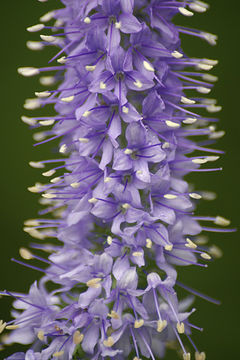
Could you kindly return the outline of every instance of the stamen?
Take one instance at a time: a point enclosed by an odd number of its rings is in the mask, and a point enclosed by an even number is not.
[[[112,347],[114,345],[114,341],[113,337],[109,336],[106,341],[105,339],[103,342],[104,346],[108,347]]]
[[[161,333],[166,327],[167,326],[167,322],[166,320],[160,321],[162,320],[158,320],[157,323],[157,332]]]
[[[30,50],[36,51],[41,50],[44,48],[44,44],[42,42],[38,41],[27,41],[26,44],[27,48]]]
[[[146,240],[146,247],[150,249],[151,247],[152,249],[152,240],[148,238]]]
[[[84,336],[85,335],[81,334],[79,330],[78,330],[74,332],[73,339],[74,344],[76,345],[80,344],[83,340]]]
[[[85,68],[86,70],[91,72],[95,70],[96,69],[96,65],[92,66],[86,65]]]
[[[202,353],[196,352],[195,353],[195,360],[205,360],[206,359],[206,355],[205,352],[200,352]]]
[[[190,360],[191,358],[191,354],[189,353],[183,353],[183,360]]]
[[[177,128],[181,127],[180,126],[180,124],[169,120],[166,120],[165,122],[168,127]]]
[[[216,217],[214,221],[215,224],[218,225],[222,226],[226,226],[230,225],[230,220],[227,219],[221,216],[216,216]]]
[[[154,67],[148,62],[144,60],[143,63],[144,68],[148,71],[153,72],[155,71]]]
[[[134,83],[134,85],[138,88],[142,88],[143,86],[143,85],[140,80],[136,80]]]
[[[197,247],[197,246],[191,239],[187,238],[186,237],[186,242],[185,246],[192,249],[196,249]]]
[[[30,260],[34,258],[32,254],[28,249],[24,248],[20,248],[19,251],[21,257],[26,260]]]
[[[100,283],[102,279],[100,278],[94,278],[90,280],[85,284],[89,287],[94,288],[99,288],[101,286]]]
[[[40,71],[38,68],[30,67],[19,67],[21,68],[17,68],[19,69],[17,70],[19,74],[25,76],[25,77],[29,77],[37,75],[41,72]]]
[[[45,25],[43,24],[38,24],[31,26],[27,28],[27,31],[30,32],[36,32],[40,31],[45,28]]]
[[[66,97],[59,99],[63,102],[69,103],[73,101],[75,97],[74,95]]]
[[[193,16],[194,14],[194,13],[190,11],[183,7],[179,7],[178,9],[181,14],[185,16]]]
[[[56,41],[57,40],[55,36],[47,35],[40,35],[40,38],[44,41],[52,43]]]
[[[142,319],[138,320],[137,319],[134,323],[134,328],[138,329],[139,328],[143,326],[144,324],[144,320]]]
[[[180,322],[178,322],[176,326],[177,328],[177,330],[179,334],[183,334],[185,330],[185,327],[183,322],[178,323]]]
[[[61,351],[55,352],[53,355],[53,357],[59,357],[63,355],[64,353],[64,352],[62,349]]]
[[[200,254],[201,257],[206,260],[210,260],[211,258],[212,257],[208,254],[204,252]]]
[[[37,336],[40,341],[44,341],[44,331],[40,330],[37,334]]]

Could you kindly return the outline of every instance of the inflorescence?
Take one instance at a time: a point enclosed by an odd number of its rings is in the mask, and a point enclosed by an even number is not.
[[[192,339],[192,331],[203,329],[191,323],[189,317],[196,310],[191,307],[194,295],[216,302],[177,280],[177,266],[197,266],[205,268],[212,257],[221,257],[221,250],[214,245],[208,246],[202,231],[221,232],[234,230],[220,228],[231,223],[221,216],[212,217],[195,215],[195,208],[200,199],[212,200],[216,196],[212,192],[196,190],[183,179],[188,173],[218,171],[222,168],[201,166],[216,161],[223,152],[210,147],[225,132],[216,130],[217,119],[207,115],[221,110],[214,99],[206,98],[217,78],[208,73],[218,61],[188,57],[182,49],[179,35],[183,33],[205,40],[214,46],[218,37],[209,33],[173,24],[172,19],[176,15],[191,16],[196,12],[203,13],[209,8],[205,2],[195,0],[61,0],[65,7],[49,12],[40,18],[41,23],[27,28],[30,33],[41,31],[41,41],[27,41],[27,47],[32,50],[40,50],[51,45],[58,47],[59,51],[44,68],[21,67],[17,71],[24,76],[40,75],[40,83],[49,89],[35,93],[36,97],[26,100],[24,106],[26,110],[40,109],[50,104],[54,106],[56,116],[22,117],[23,122],[38,130],[34,135],[36,146],[60,138],[59,155],[56,159],[29,163],[32,167],[42,169],[44,177],[51,180],[46,184],[38,183],[28,188],[31,192],[42,194],[41,203],[44,207],[38,219],[26,220],[24,230],[39,241],[30,245],[32,249],[20,248],[20,255],[25,261],[13,260],[43,273],[43,277],[32,285],[28,295],[5,291],[1,294],[14,297],[13,321],[0,321],[0,331],[12,330],[1,338],[4,344],[19,343],[32,345],[26,353],[20,352],[10,356],[8,360],[89,359],[93,360],[154,359],[165,357],[166,348],[170,346],[180,349],[183,360],[190,360],[190,353],[194,351],[196,360],[205,360],[206,354],[199,350]],[[180,287],[192,294],[179,302],[175,287]],[[52,244],[40,241],[56,237]],[[39,256],[41,250],[49,255]],[[36,260],[46,266],[37,266]],[[46,71],[55,75],[45,76]],[[51,90],[56,83],[59,88]],[[207,227],[208,222],[215,224]]]

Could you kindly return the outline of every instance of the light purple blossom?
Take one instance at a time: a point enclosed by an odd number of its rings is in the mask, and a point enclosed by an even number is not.
[[[205,72],[218,63],[214,60],[191,58],[184,53],[181,47],[180,34],[185,33],[205,40],[214,46],[217,36],[205,32],[175,25],[172,20],[175,15],[191,16],[196,12],[205,12],[209,5],[197,0],[60,0],[65,6],[41,17],[41,24],[27,28],[29,32],[44,31],[37,49],[53,44],[60,50],[49,62],[49,66],[41,68],[19,68],[19,74],[30,76],[56,71],[56,76],[41,76],[40,83],[50,87],[59,81],[58,88],[36,92],[36,98],[26,100],[25,109],[32,110],[53,104],[56,116],[22,117],[23,121],[35,129],[43,127],[43,131],[35,133],[36,146],[56,139],[60,140],[59,151],[61,156],[51,160],[29,163],[36,168],[44,168],[42,176],[51,180],[46,184],[36,184],[28,190],[42,194],[41,202],[44,207],[39,218],[25,221],[25,231],[40,241],[31,245],[32,251],[21,247],[20,254],[24,260],[36,260],[46,264],[43,268],[31,262],[14,261],[44,273],[40,282],[32,285],[28,294],[18,294],[7,291],[1,293],[15,298],[12,315],[14,320],[0,323],[0,330],[12,330],[5,343],[31,344],[29,350],[9,356],[8,360],[47,360],[108,359],[123,360],[133,354],[134,360],[164,358],[168,342],[175,341],[181,349],[184,360],[191,360],[184,344],[189,340],[197,360],[205,360],[205,353],[199,351],[192,338],[192,331],[201,327],[191,323],[189,317],[195,310],[192,306],[193,296],[178,300],[177,286],[217,304],[217,301],[201,294],[178,280],[178,266],[199,266],[205,268],[212,257],[219,257],[220,249],[206,246],[199,235],[204,231],[234,231],[202,225],[209,220],[219,226],[228,226],[230,222],[221,216],[211,217],[195,215],[196,206],[200,198],[209,199],[209,193],[193,190],[184,177],[191,172],[217,171],[221,168],[201,168],[205,163],[215,161],[223,152],[210,147],[221,134],[212,123],[218,120],[195,112],[199,108],[213,114],[221,109],[215,101],[202,96],[210,92],[216,77]],[[52,237],[58,239],[51,245],[41,241]],[[38,255],[40,251],[50,253],[47,257]],[[194,136],[203,136],[204,140],[194,140]],[[52,291],[47,290],[49,284],[55,284]],[[44,24],[53,20],[51,27]]]

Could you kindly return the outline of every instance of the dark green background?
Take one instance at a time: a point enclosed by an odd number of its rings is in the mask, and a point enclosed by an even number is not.
[[[51,154],[51,146],[44,145],[39,148],[32,148],[31,131],[20,120],[20,116],[28,111],[23,111],[22,105],[26,97],[33,97],[34,91],[42,90],[36,78],[21,78],[15,70],[20,66],[45,66],[49,57],[53,52],[47,49],[42,52],[31,52],[24,46],[27,40],[38,40],[39,34],[30,34],[25,31],[25,27],[38,23],[38,18],[50,9],[56,8],[60,1],[54,0],[42,4],[35,0],[15,0],[11,1],[1,1],[1,143],[1,189],[2,215],[0,251],[1,255],[0,268],[1,279],[0,288],[19,291],[27,291],[28,287],[39,274],[11,262],[10,257],[18,257],[18,247],[27,245],[30,239],[22,230],[23,220],[36,216],[38,207],[37,196],[28,192],[26,188],[41,179],[40,171],[28,167],[28,161],[49,158]],[[203,203],[199,209],[199,214],[223,215],[232,219],[233,226],[239,226],[239,176],[240,172],[239,151],[240,133],[239,100],[239,1],[211,0],[211,10],[206,15],[196,15],[193,19],[178,17],[177,22],[186,26],[191,25],[219,35],[218,47],[212,47],[200,40],[183,37],[183,47],[189,55],[219,59],[220,63],[213,72],[220,77],[213,94],[223,106],[223,110],[220,114],[221,122],[219,127],[226,130],[226,136],[218,142],[217,147],[225,150],[226,154],[218,162],[219,166],[223,166],[223,173],[192,175],[190,180],[195,182],[197,189],[209,189],[218,193],[218,198],[213,202]],[[193,337],[200,349],[206,351],[208,359],[239,359],[239,308],[240,304],[239,273],[239,234],[213,234],[210,240],[224,249],[224,257],[211,264],[207,270],[188,268],[184,271],[185,282],[214,297],[220,298],[223,303],[221,307],[215,306],[200,300],[196,301],[197,313],[193,316],[194,322],[205,328],[203,334],[197,334]],[[9,320],[10,302],[5,298],[0,301],[0,319]],[[166,359],[178,358],[170,352]],[[0,360],[5,357],[0,352]]]

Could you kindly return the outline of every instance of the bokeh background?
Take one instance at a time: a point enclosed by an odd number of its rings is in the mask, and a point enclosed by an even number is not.
[[[42,90],[37,78],[22,78],[17,73],[17,66],[44,66],[54,51],[49,49],[39,52],[32,52],[25,47],[26,40],[38,40],[39,33],[31,35],[25,31],[25,27],[38,23],[40,15],[59,6],[60,0],[50,0],[46,3],[41,3],[36,0],[1,1],[1,109],[1,195],[2,211],[1,215],[0,270],[0,288],[24,292],[35,279],[39,278],[40,274],[11,262],[12,257],[18,257],[19,246],[27,246],[31,238],[22,229],[24,219],[36,217],[38,208],[37,196],[27,191],[27,187],[39,180],[44,181],[39,171],[29,167],[28,161],[49,158],[52,152],[52,144],[34,148],[30,129],[20,121],[20,115],[28,113],[21,108],[25,98],[34,96],[34,91]],[[200,40],[183,36],[183,47],[189,55],[219,59],[220,63],[212,73],[221,77],[212,94],[223,106],[223,110],[220,114],[221,121],[218,127],[227,131],[225,137],[219,141],[217,147],[225,150],[226,154],[217,163],[224,168],[221,173],[206,173],[191,176],[190,180],[196,184],[196,189],[216,191],[219,197],[213,202],[202,202],[199,208],[198,214],[223,215],[231,220],[234,227],[239,225],[240,212],[239,199],[240,178],[239,146],[240,140],[239,95],[239,15],[240,5],[238,1],[210,0],[211,9],[205,15],[196,15],[192,18],[177,17],[176,22],[186,26],[192,26],[218,34],[219,38],[218,47],[213,47]],[[200,349],[206,351],[208,359],[239,359],[239,309],[240,305],[239,270],[239,234],[212,234],[210,238],[212,243],[220,246],[224,253],[224,257],[211,264],[207,270],[188,268],[181,272],[181,277],[188,284],[212,296],[222,300],[222,305],[219,307],[198,299],[196,303],[197,312],[193,316],[193,322],[205,328],[203,333],[195,333],[194,338]],[[10,299],[3,297],[0,301],[0,319],[9,320]],[[4,359],[6,355],[20,349],[19,345],[0,353],[0,359]],[[166,356],[166,360],[177,359],[176,355],[170,351]]]

